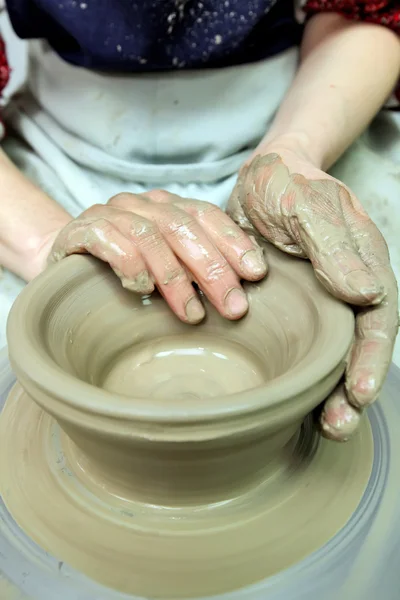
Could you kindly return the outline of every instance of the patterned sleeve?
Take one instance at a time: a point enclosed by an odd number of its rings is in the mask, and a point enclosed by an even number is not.
[[[11,70],[8,62],[5,43],[1,35],[0,36],[0,100],[4,90],[8,83],[10,78],[10,74]],[[0,140],[4,137],[5,131],[3,123],[0,114]]]
[[[0,97],[3,92],[9,80],[10,76],[10,68],[8,62],[5,44],[3,39],[0,34]]]
[[[382,25],[400,33],[400,0],[306,0],[301,8],[305,15],[310,16],[317,13],[324,12],[335,12],[341,14],[349,19]]]

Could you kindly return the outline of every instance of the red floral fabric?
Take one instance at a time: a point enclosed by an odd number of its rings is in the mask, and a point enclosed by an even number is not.
[[[11,71],[10,67],[8,63],[5,44],[0,34],[0,99],[3,92],[9,80]],[[4,127],[2,119],[0,114],[0,140],[4,135]]]
[[[5,88],[9,80],[11,70],[9,66],[7,58],[5,45],[3,40],[0,35],[0,96]]]
[[[378,1],[374,0],[307,0],[303,8],[304,12],[309,15],[321,12],[337,12],[350,19],[383,25],[400,33],[400,2],[397,0],[382,0]]]

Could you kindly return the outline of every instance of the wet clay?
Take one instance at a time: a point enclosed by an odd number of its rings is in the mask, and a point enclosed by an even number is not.
[[[192,402],[207,398],[235,393],[261,386],[268,378],[268,372],[264,370],[263,363],[258,356],[237,343],[197,333],[184,336],[171,336],[136,345],[116,360],[105,372],[100,386],[111,392],[115,392],[133,397],[165,399],[165,401],[179,399]]]
[[[360,500],[369,479],[373,449],[369,423],[365,418],[358,435],[344,446],[320,438],[308,414],[332,391],[342,374],[355,326],[352,311],[324,292],[308,264],[268,248],[270,273],[264,282],[247,286],[250,313],[237,324],[224,320],[206,301],[207,320],[198,328],[181,323],[158,295],[142,299],[123,289],[111,270],[91,257],[71,257],[51,268],[23,291],[13,307],[8,330],[10,359],[19,382],[11,393],[0,419],[0,490],[7,507],[20,526],[45,550],[105,585],[144,597],[197,597],[235,589],[277,573],[323,545],[347,522]]]
[[[27,597],[22,595],[11,583],[4,579],[0,571],[0,596],[1,600],[30,600]]]

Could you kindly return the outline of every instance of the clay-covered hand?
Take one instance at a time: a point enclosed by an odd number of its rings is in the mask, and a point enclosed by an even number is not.
[[[158,190],[141,195],[120,194],[112,198],[107,205],[94,205],[69,223],[57,236],[50,255],[50,262],[57,261],[69,255],[79,253],[89,253],[110,264],[126,289],[145,295],[151,293],[156,286],[178,317],[187,323],[199,323],[205,315],[204,308],[192,284],[194,280],[220,313],[225,317],[233,320],[242,317],[248,309],[247,298],[240,284],[241,279],[256,281],[265,277],[267,267],[261,249],[221,210],[209,203],[186,199]]]
[[[333,295],[355,307],[356,317],[355,339],[348,361],[344,384],[338,387],[326,402],[321,417],[321,423],[324,434],[333,439],[346,440],[357,427],[362,409],[372,403],[378,395],[388,371],[398,328],[398,298],[396,281],[390,264],[387,246],[383,237],[353,193],[343,184],[291,153],[273,153],[256,157],[242,169],[228,206],[228,214],[249,233],[257,232],[281,250],[295,256],[309,259],[319,280]]]

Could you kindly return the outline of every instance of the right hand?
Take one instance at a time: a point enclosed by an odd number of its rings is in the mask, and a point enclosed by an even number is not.
[[[71,254],[88,253],[108,263],[120,279],[125,288],[143,295],[151,294],[156,286],[171,308],[182,321],[193,324],[199,323],[205,316],[204,308],[192,284],[195,281],[221,315],[232,320],[241,318],[248,310],[247,298],[240,283],[240,278],[255,282],[266,275],[267,267],[261,250],[254,240],[250,239],[227,215],[214,205],[196,200],[187,200],[164,191],[153,191],[140,195],[126,193],[115,196],[105,205],[94,205],[70,222],[58,233],[49,256],[49,262],[56,262]]]
[[[339,181],[324,173],[310,162],[303,155],[282,147],[269,148],[265,155],[255,156],[242,170],[228,206],[228,213],[248,231],[258,232],[268,241],[286,253],[310,260],[317,278],[332,295],[354,307],[356,314],[354,340],[347,362],[344,384],[340,384],[325,402],[321,423],[325,436],[340,441],[348,439],[358,427],[362,410],[376,400],[384,383],[391,361],[395,341],[399,326],[397,282],[391,266],[387,245],[382,235],[352,191]]]

